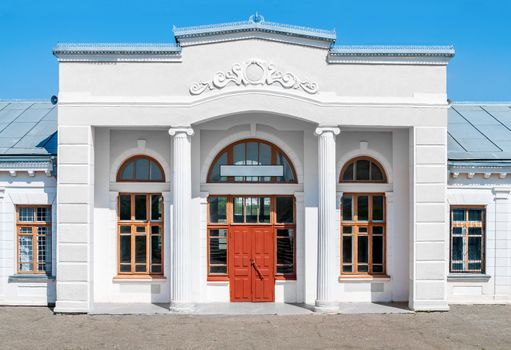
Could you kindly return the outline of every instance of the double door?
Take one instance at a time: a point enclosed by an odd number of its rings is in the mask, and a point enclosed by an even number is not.
[[[238,225],[240,226],[232,225],[229,231],[229,240],[230,244],[229,261],[230,296],[232,302],[274,302],[275,278],[275,240],[273,226],[260,225],[256,226]]]

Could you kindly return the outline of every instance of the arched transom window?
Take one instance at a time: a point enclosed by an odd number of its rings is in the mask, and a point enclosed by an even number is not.
[[[160,164],[153,158],[143,155],[139,155],[128,158],[121,166],[117,174],[117,182],[165,182],[164,171]]]
[[[212,183],[231,182],[266,182],[289,183],[296,183],[296,174],[292,164],[286,154],[278,147],[266,141],[255,139],[249,139],[233,143],[226,147],[218,154],[209,170],[208,177],[208,182]]]
[[[352,159],[344,165],[341,171],[340,182],[368,182],[383,183],[387,181],[385,173],[381,164],[372,158],[368,157],[358,157]]]

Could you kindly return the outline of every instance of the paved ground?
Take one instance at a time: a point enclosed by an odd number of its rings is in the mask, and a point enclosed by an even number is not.
[[[173,315],[129,316],[54,315],[47,308],[0,307],[0,349],[7,349],[219,349],[368,349],[511,349],[511,306],[453,306],[449,313],[427,313],[383,315],[319,315],[315,314],[286,316],[179,316]]]

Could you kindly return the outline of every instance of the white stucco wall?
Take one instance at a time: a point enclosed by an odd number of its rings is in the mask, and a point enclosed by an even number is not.
[[[52,213],[52,273],[55,277],[56,245],[55,241],[56,229],[56,208],[55,204],[56,194],[56,178],[37,171],[33,177],[24,172],[18,172],[15,177],[10,176],[8,172],[0,172],[0,305],[46,305],[55,303],[55,282],[51,279],[46,282],[9,282],[9,277],[17,274],[16,227],[16,205],[28,204],[33,205],[51,205]]]

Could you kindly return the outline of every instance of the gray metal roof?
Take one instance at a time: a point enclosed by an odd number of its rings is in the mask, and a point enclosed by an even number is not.
[[[509,103],[453,103],[448,113],[448,155],[449,161],[511,161],[511,102]]]
[[[0,156],[29,155],[56,155],[57,151],[57,107],[48,102],[38,101],[6,101],[0,100]]]

